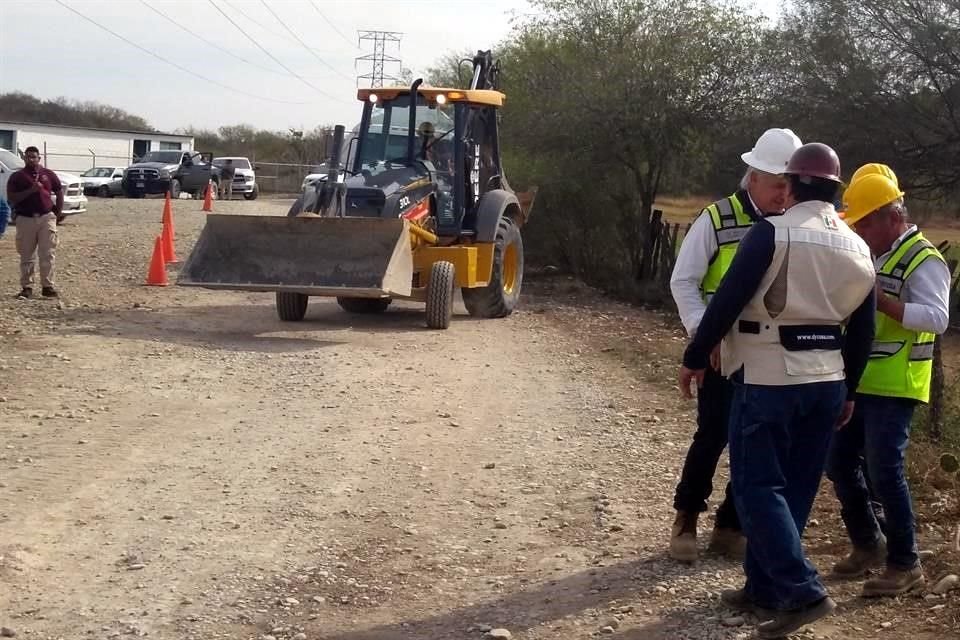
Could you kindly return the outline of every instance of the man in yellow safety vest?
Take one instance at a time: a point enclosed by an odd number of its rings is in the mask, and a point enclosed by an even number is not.
[[[787,178],[783,175],[790,157],[802,143],[791,130],[775,128],[763,132],[750,151],[740,156],[748,168],[737,192],[706,207],[693,224],[683,240],[671,279],[671,290],[684,326],[690,336],[694,336],[710,299],[717,290],[732,261],[741,240],[755,223],[768,215],[780,215],[783,211],[787,195]],[[686,563],[697,560],[697,521],[699,514],[707,509],[706,501],[712,491],[712,482],[720,456],[727,443],[732,384],[718,372],[719,367],[716,356],[698,393],[697,428],[687,454],[674,499],[676,514],[670,542],[670,557]],[[745,541],[728,482],[725,498],[718,509],[710,542],[710,549],[734,559],[743,558]]]
[[[951,277],[943,257],[908,218],[896,176],[886,165],[873,164],[862,166],[843,195],[843,219],[864,239],[874,255],[877,274],[877,300],[876,333],[868,363],[857,390],[855,411],[850,423],[834,435],[826,469],[841,505],[841,514],[853,546],[852,553],[833,567],[835,576],[851,578],[864,576],[872,566],[886,565],[885,573],[864,583],[863,596],[896,596],[925,583],[918,554],[910,492],[903,469],[914,407],[929,400],[935,335],[945,332],[949,320],[948,302]],[[886,521],[884,537],[870,503],[871,491],[882,506]]]

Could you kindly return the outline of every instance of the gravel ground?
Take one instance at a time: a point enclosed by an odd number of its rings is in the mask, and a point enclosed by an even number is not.
[[[12,233],[1,240],[0,327],[0,626],[24,638],[249,638],[278,640],[514,637],[535,640],[612,636],[640,640],[729,640],[752,637],[754,618],[736,616],[718,602],[719,589],[740,585],[740,567],[709,555],[693,566],[675,564],[665,556],[672,492],[692,428],[693,405],[680,402],[670,385],[681,340],[670,319],[609,303],[563,279],[532,281],[522,310],[504,321],[473,321],[461,307],[448,332],[426,331],[420,306],[400,303],[378,318],[349,316],[330,301],[313,301],[306,322],[286,325],[276,319],[270,295],[142,286],[153,238],[159,232],[162,200],[91,200],[90,210],[62,225],[58,267],[62,301],[13,300],[18,285]],[[856,585],[836,585],[839,612],[800,638],[957,638],[958,594],[869,604],[856,597]],[[807,540],[813,559],[823,568],[843,550],[833,505],[824,497]],[[176,201],[177,257],[185,258],[205,219],[198,201]],[[215,202],[216,212],[283,214],[290,201]],[[931,527],[923,541],[945,559],[949,532]]]

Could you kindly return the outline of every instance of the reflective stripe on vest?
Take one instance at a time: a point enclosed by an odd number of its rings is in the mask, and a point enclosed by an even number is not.
[[[724,275],[731,264],[739,243],[750,229],[754,221],[744,209],[739,199],[735,194],[711,204],[705,210],[709,215],[715,234],[718,248],[701,283],[701,289],[704,299],[708,302],[717,289]]]
[[[877,311],[876,320],[876,333],[869,360],[858,389],[859,393],[911,399],[928,402],[935,334],[909,330],[892,318]],[[907,281],[917,267],[929,258],[943,260],[938,250],[917,231],[907,237],[879,269],[877,279],[882,290],[893,297],[899,298]]]

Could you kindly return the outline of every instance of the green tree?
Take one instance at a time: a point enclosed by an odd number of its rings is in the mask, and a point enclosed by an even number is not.
[[[783,90],[774,100],[780,112],[793,120],[811,137],[821,138],[837,147],[848,174],[862,162],[877,161],[890,163],[913,194],[939,198],[960,192],[960,49],[960,4],[955,0],[798,0],[783,21],[780,32],[781,56],[773,68],[780,71],[777,83]]]
[[[535,3],[541,15],[521,23],[502,52],[504,89],[508,96],[504,119],[505,148],[512,150],[523,181],[538,183],[549,207],[555,193],[568,205],[549,214],[556,246],[565,246],[566,257],[578,270],[605,279],[618,272],[628,273],[633,284],[643,279],[649,269],[651,218],[656,197],[664,187],[684,189],[684,177],[701,169],[725,123],[752,109],[761,59],[762,28],[738,9],[701,0],[542,0]]]

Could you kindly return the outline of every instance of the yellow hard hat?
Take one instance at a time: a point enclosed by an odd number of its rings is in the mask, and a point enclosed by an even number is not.
[[[880,163],[868,163],[858,168],[854,173],[850,180],[851,184],[859,178],[865,175],[877,174],[885,176],[891,180],[895,186],[899,186],[898,177],[888,165]]]
[[[895,201],[904,195],[894,180],[881,173],[867,173],[852,181],[845,191],[842,198],[843,210],[839,215],[847,224],[851,226],[861,219],[886,205]]]

